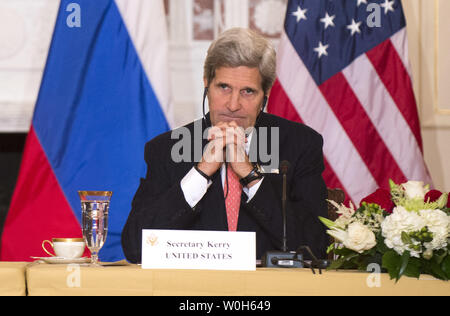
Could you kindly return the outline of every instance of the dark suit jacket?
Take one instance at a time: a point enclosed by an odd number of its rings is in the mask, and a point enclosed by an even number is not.
[[[167,229],[228,231],[226,212],[220,170],[213,176],[213,183],[199,203],[192,209],[186,201],[180,185],[181,180],[195,164],[193,152],[190,162],[174,162],[171,156],[172,146],[180,140],[171,138],[171,132],[167,132],[151,140],[145,147],[145,158],[148,168],[146,178],[141,181],[132,203],[132,209],[122,234],[122,245],[126,258],[132,263],[141,262],[141,249],[142,229]],[[287,160],[291,164],[287,176],[287,219],[288,248],[295,251],[299,245],[308,245],[317,257],[325,258],[325,252],[328,241],[324,226],[318,221],[318,216],[327,217],[327,207],[326,203],[327,191],[321,174],[324,169],[322,149],[323,141],[319,134],[305,125],[289,121],[273,115],[261,113],[257,121],[256,128],[267,127],[268,135],[267,139],[271,139],[271,127],[279,127],[279,161]],[[243,193],[238,221],[238,231],[256,231],[257,251],[257,259],[269,250],[279,250],[282,246],[282,215],[281,206],[282,174],[266,174],[260,187],[252,199],[247,204],[247,196]],[[194,135],[194,123],[185,126],[190,132],[192,142],[199,134]],[[258,146],[257,137],[252,136],[251,148]],[[202,129],[209,123],[209,116],[202,123]],[[258,160],[264,168],[264,162],[258,154]],[[202,140],[203,149],[208,141]],[[271,150],[269,141],[269,150],[263,150],[266,154]]]

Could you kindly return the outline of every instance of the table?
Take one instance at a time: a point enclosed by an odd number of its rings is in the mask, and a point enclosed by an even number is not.
[[[38,264],[27,267],[27,276],[28,294],[33,296],[48,295],[156,295],[179,296],[240,296],[343,295],[386,295],[390,296],[401,295],[435,295],[446,296],[450,295],[450,283],[437,280],[429,276],[423,276],[420,280],[404,277],[397,284],[386,274],[378,274],[379,279],[373,279],[374,275],[369,273],[354,271],[324,271],[322,275],[318,274],[314,275],[309,269],[281,269],[259,268],[255,271],[215,271],[193,270],[144,270],[138,265],[102,267],[98,268],[75,265],[60,265]],[[379,285],[379,287],[368,287],[372,285]]]
[[[25,275],[27,263],[21,262],[0,262],[0,296],[26,296],[26,282]]]

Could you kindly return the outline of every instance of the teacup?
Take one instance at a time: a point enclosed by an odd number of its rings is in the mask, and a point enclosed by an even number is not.
[[[80,258],[83,254],[85,250],[85,243],[83,238],[53,238],[52,241],[46,240],[42,241],[42,247],[45,252],[52,257],[56,256],[65,258],[72,259]],[[53,248],[55,254],[50,253],[45,247],[48,242]]]

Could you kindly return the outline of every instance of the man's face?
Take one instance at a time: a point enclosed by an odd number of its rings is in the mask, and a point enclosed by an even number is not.
[[[244,66],[234,68],[228,67],[223,67],[216,69],[214,78],[209,84],[208,95],[211,122],[213,126],[221,122],[227,122],[235,121],[237,124],[245,129],[254,126],[257,117],[260,113],[264,96],[261,83],[262,79],[258,68],[251,68]],[[205,87],[208,85],[206,78],[204,81]]]

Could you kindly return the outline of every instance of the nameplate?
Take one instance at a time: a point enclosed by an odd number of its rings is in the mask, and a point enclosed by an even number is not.
[[[249,271],[256,270],[256,237],[254,232],[201,231],[183,230],[142,230],[142,268],[147,269],[191,269],[214,270],[244,270]]]

